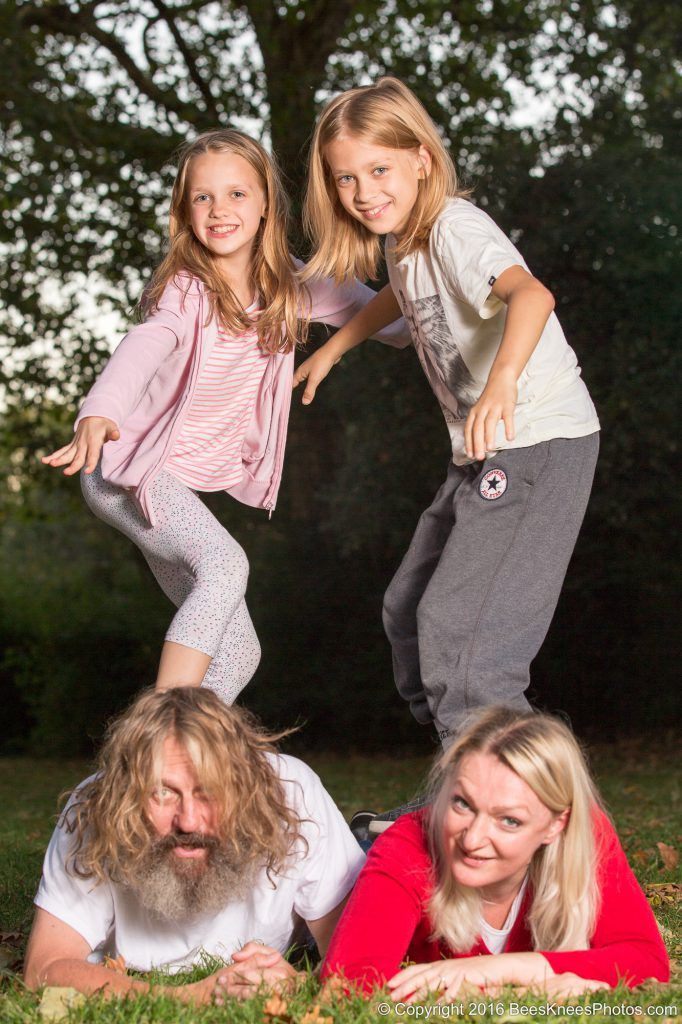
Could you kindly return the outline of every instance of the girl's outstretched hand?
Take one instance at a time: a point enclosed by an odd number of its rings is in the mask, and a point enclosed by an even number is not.
[[[298,366],[294,374],[293,383],[294,388],[304,381],[307,382],[302,398],[302,404],[306,405],[311,403],[315,396],[317,388],[340,358],[334,351],[329,350],[330,341],[322,346],[311,356]]]
[[[120,436],[119,428],[114,421],[106,418],[93,416],[84,418],[79,424],[72,441],[67,445],[40,459],[44,464],[56,467],[67,466],[64,475],[73,475],[83,468],[86,474],[92,473],[98,464],[103,445],[108,441],[118,440]]]

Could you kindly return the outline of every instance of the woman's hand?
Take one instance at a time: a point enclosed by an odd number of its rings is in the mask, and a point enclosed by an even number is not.
[[[507,370],[490,376],[481,396],[470,411],[465,424],[464,432],[466,452],[469,458],[480,460],[485,459],[487,451],[494,450],[496,429],[501,419],[504,423],[506,441],[512,441],[515,435],[514,426],[514,414],[518,393],[516,376],[513,371]]]
[[[40,459],[44,464],[56,467],[67,465],[63,475],[73,475],[83,468],[86,474],[92,473],[98,464],[103,445],[108,441],[118,440],[120,436],[119,428],[114,421],[103,417],[85,417],[79,424],[72,441],[67,445]]]
[[[529,986],[523,990],[534,992],[539,990],[544,995],[554,998],[566,998],[582,995],[586,993],[612,988],[607,982],[593,979],[585,979],[571,972],[565,972],[547,979],[542,985]]]
[[[331,341],[322,346],[296,369],[293,379],[293,388],[297,387],[302,381],[308,381],[302,397],[302,404],[308,405],[313,401],[318,386],[327,376],[340,357],[333,347]]]
[[[463,988],[471,987],[486,991],[497,989],[506,985],[532,985],[544,990],[545,984],[554,979],[554,972],[549,963],[540,953],[505,953],[501,954],[467,957],[437,961],[432,963],[411,965],[398,973],[387,983],[393,1000],[409,1003],[426,997],[427,993],[439,993],[441,1002],[451,1002]]]
[[[198,982],[185,986],[182,991],[184,1001],[222,1005],[230,998],[249,998],[262,988],[279,990],[292,984],[298,975],[295,969],[273,948],[251,941],[232,955],[233,963],[217,971]]]

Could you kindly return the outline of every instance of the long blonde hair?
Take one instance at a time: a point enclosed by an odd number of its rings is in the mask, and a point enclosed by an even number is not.
[[[181,148],[178,153],[178,168],[171,195],[170,216],[170,240],[168,252],[156,270],[140,304],[144,316],[156,307],[167,283],[183,270],[201,280],[208,291],[211,315],[216,316],[229,332],[236,334],[257,328],[260,345],[268,352],[291,351],[299,340],[306,340],[307,320],[301,309],[301,286],[296,277],[296,268],[288,246],[289,203],[275,159],[257,142],[241,131],[225,128],[205,132]],[[254,242],[251,274],[262,308],[255,314],[246,313],[221,273],[216,258],[196,237],[192,231],[186,185],[191,159],[210,152],[229,152],[244,158],[258,174],[265,195],[266,212]]]
[[[444,939],[455,952],[470,950],[480,932],[481,901],[477,890],[460,885],[453,878],[444,844],[443,825],[452,794],[452,781],[462,760],[473,752],[491,754],[526,782],[543,804],[557,815],[570,810],[566,826],[552,843],[540,846],[533,856],[529,870],[532,904],[528,920],[534,949],[573,950],[588,948],[599,904],[596,864],[600,852],[595,849],[593,819],[601,804],[580,749],[571,731],[561,721],[546,714],[522,713],[498,706],[489,708],[470,722],[435,766],[431,781],[435,797],[430,810],[428,826],[431,853],[436,869],[436,884],[428,906],[436,937]]]
[[[350,277],[375,278],[382,250],[379,237],[353,218],[342,206],[325,155],[326,147],[342,135],[356,137],[387,148],[411,150],[424,146],[431,154],[431,169],[427,176],[419,181],[419,191],[408,225],[394,251],[395,257],[399,259],[427,245],[431,229],[447,198],[470,194],[459,186],[455,167],[436,127],[423,106],[411,90],[395,77],[384,77],[375,84],[346,91],[329,102],[320,116],[313,136],[309,160],[308,183],[303,212],[303,225],[315,246],[315,251],[302,277],[331,276],[338,283]]]
[[[286,804],[281,783],[268,755],[274,752],[273,742],[287,733],[268,735],[246,709],[226,706],[211,690],[195,687],[180,687],[161,692],[149,690],[141,695],[123,715],[110,726],[98,759],[98,774],[72,794],[73,800],[62,815],[63,826],[76,837],[68,869],[83,878],[131,880],[156,836],[146,811],[151,794],[161,781],[163,742],[171,736],[187,751],[204,791],[216,802],[220,837],[230,853],[242,855],[245,849],[251,849],[251,863],[265,866],[269,874],[282,869],[299,841],[304,843],[298,817]]]

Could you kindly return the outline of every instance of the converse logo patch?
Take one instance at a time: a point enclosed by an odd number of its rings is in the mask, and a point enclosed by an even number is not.
[[[479,492],[482,498],[492,501],[502,496],[506,490],[508,485],[508,479],[506,473],[500,469],[491,469],[485,473],[480,482],[479,487]]]

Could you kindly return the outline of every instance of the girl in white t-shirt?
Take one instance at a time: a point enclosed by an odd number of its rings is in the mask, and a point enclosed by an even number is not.
[[[322,113],[313,138],[304,218],[317,249],[303,277],[376,277],[383,234],[390,285],[296,371],[293,383],[307,382],[302,403],[312,402],[317,386],[344,353],[402,312],[409,324],[417,355],[445,416],[453,449],[446,481],[421,519],[408,551],[386,594],[383,620],[392,646],[396,684],[419,722],[434,722],[445,745],[470,709],[500,702],[525,710],[529,667],[547,632],[589,497],[598,448],[598,419],[573,353],[553,312],[553,295],[530,273],[520,253],[487,215],[468,201],[435,125],[411,91],[395,78],[384,78],[375,85],[347,91],[331,101]]]
[[[230,704],[254,674],[260,658],[260,646],[244,600],[249,568],[245,553],[196,494],[224,490],[243,503],[273,512],[281,478],[289,412],[295,345],[305,336],[308,319],[342,324],[372,297],[372,291],[355,280],[341,287],[322,279],[302,289],[287,241],[288,203],[275,161],[260,144],[238,130],[226,128],[205,132],[182,148],[172,194],[169,247],[142,299],[144,322],[133,327],[118,347],[79,410],[73,441],[42,459],[70,476],[83,468],[82,489],[91,511],[137,544],[162,589],[178,609],[165,636],[156,682],[159,689],[182,685],[207,685]],[[391,330],[384,340],[402,342],[397,330]]]

